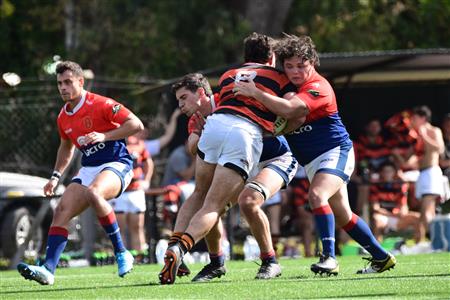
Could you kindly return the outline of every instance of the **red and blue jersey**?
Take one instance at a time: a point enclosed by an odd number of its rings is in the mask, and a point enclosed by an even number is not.
[[[345,145],[352,144],[348,133],[339,116],[337,106],[335,94],[329,82],[319,74],[316,73],[298,89],[297,96],[307,105],[309,112],[303,125],[289,134],[285,135],[293,154],[301,165],[307,164],[323,153],[336,147]]]
[[[57,122],[59,133],[62,139],[69,140],[82,152],[82,166],[98,166],[110,162],[121,162],[127,164],[132,165],[133,161],[126,148],[125,140],[108,141],[92,144],[85,144],[85,135],[92,132],[104,133],[117,128],[126,121],[131,112],[121,104],[111,99],[89,92],[83,91],[82,98],[72,111],[67,111],[67,103],[60,111]]]

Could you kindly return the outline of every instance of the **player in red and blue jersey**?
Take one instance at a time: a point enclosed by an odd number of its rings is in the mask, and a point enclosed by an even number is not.
[[[75,146],[82,152],[82,167],[64,192],[54,214],[48,236],[45,263],[41,266],[36,266],[20,263],[17,267],[21,275],[27,279],[36,281],[41,284],[50,285],[54,284],[54,273],[60,257],[67,243],[69,221],[90,206],[94,209],[101,224],[110,238],[114,249],[120,278],[130,272],[133,266],[133,256],[125,248],[120,235],[120,230],[113,210],[107,201],[120,195],[127,187],[133,176],[133,161],[126,148],[125,138],[143,129],[143,124],[139,119],[121,104],[111,99],[83,90],[84,81],[82,69],[77,63],[66,61],[58,64],[56,69],[58,89],[62,98],[66,103],[59,114],[57,122],[61,140],[53,173],[49,181],[44,188],[44,195],[52,196],[60,178],[72,158]]]
[[[304,166],[311,184],[309,189],[308,198],[315,218],[318,231],[322,242],[323,252],[319,262],[311,266],[311,270],[315,273],[338,274],[339,266],[335,257],[335,217],[337,224],[341,227],[366,250],[372,255],[370,259],[371,263],[368,267],[358,271],[358,273],[367,273],[382,272],[393,267],[396,262],[394,257],[383,249],[374,236],[365,222],[351,211],[348,199],[346,184],[354,168],[355,159],[352,142],[339,116],[334,92],[330,84],[315,70],[315,66],[319,64],[319,58],[314,45],[310,37],[287,36],[278,44],[277,54],[290,81],[298,87],[296,95],[288,94],[284,96],[290,100],[271,95],[256,87],[252,81],[240,82],[235,85],[235,91],[237,95],[245,95],[257,99],[270,110],[279,116],[289,120],[283,132],[290,132],[285,136],[295,156],[300,164]]]

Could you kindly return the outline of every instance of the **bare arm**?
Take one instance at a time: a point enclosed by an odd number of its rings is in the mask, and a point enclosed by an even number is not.
[[[376,202],[372,202],[370,203],[370,207],[372,211],[372,212],[381,214],[382,215],[389,216],[393,216],[393,214],[389,211],[383,208],[381,208],[380,204]]]
[[[256,86],[253,80],[249,79],[247,82],[243,81],[237,82],[234,87],[235,95],[241,95],[253,98],[257,100],[275,114],[282,117],[289,119],[300,117],[305,117],[309,112],[307,107],[305,103],[299,98],[292,93],[289,93],[284,96],[287,98],[282,98],[269,94],[258,88]],[[288,99],[290,101],[285,101]]]
[[[177,120],[180,114],[181,114],[181,110],[180,109],[176,109],[172,114],[170,118],[170,120],[165,130],[165,133],[158,139],[160,143],[160,148],[164,148],[172,139],[176,131],[177,125]]]
[[[195,133],[193,133],[188,136],[187,146],[189,153],[195,157],[197,153],[199,138],[201,137]]]
[[[98,143],[99,142],[119,140],[123,139],[136,133],[144,129],[143,124],[140,119],[133,114],[129,114],[131,115],[119,127],[104,133],[92,132],[86,135],[86,144]]]
[[[298,128],[305,122],[306,118],[307,117],[298,117],[290,119],[289,119],[287,124],[285,128],[283,129],[282,134],[287,134],[297,129]]]
[[[58,172],[62,174],[69,164],[73,156],[74,150],[75,147],[69,139],[60,139],[60,145],[58,149],[56,161],[54,171]],[[54,194],[54,190],[58,183],[59,179],[52,176],[48,183],[44,187],[44,195],[48,196],[52,196]]]
[[[143,161],[142,168],[144,176],[143,180],[142,181],[144,182],[142,188],[147,189],[149,188],[151,179],[154,171],[154,163],[152,159],[150,157]]]

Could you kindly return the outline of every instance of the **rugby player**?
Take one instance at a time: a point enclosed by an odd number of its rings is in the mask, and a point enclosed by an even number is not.
[[[143,129],[143,124],[135,115],[122,105],[112,99],[83,90],[84,81],[82,69],[78,64],[70,61],[65,61],[58,64],[56,68],[58,90],[65,104],[61,110],[57,120],[57,125],[60,137],[60,145],[58,149],[54,171],[49,181],[44,187],[44,195],[52,196],[62,174],[68,165],[73,155],[76,146],[82,153],[82,167],[64,192],[54,214],[48,235],[46,257],[43,266],[37,266],[20,263],[17,267],[19,272],[24,278],[35,281],[44,285],[52,285],[54,281],[54,274],[61,254],[67,243],[69,221],[90,206],[94,209],[101,224],[112,242],[118,266],[118,275],[122,277],[131,271],[134,259],[130,252],[126,249],[122,241],[119,228],[114,211],[107,200],[120,196],[130,182],[133,176],[133,161],[126,148],[125,138],[134,134]]]
[[[313,42],[309,36],[287,36],[281,40],[277,47],[277,54],[290,81],[298,87],[296,96],[288,95],[289,101],[258,88],[252,80],[235,83],[235,95],[243,95],[257,99],[278,116],[293,120],[287,123],[284,132],[292,132],[285,136],[295,156],[301,165],[305,167],[308,178],[311,184],[309,189],[308,196],[322,244],[323,252],[318,263],[311,265],[311,271],[320,274],[337,275],[339,271],[339,266],[335,256],[335,219],[338,226],[342,227],[350,236],[373,256],[369,258],[370,264],[356,273],[364,273],[383,272],[393,267],[396,263],[395,257],[383,249],[374,236],[365,222],[350,210],[346,185],[354,168],[355,161],[352,143],[338,113],[335,95],[331,85],[314,69],[319,63],[319,58]]]
[[[189,224],[177,243],[168,248],[165,255],[165,265],[159,275],[161,284],[173,284],[183,256],[187,252],[214,227],[226,207],[242,190],[251,170],[256,166],[260,159],[263,146],[262,142],[263,132],[272,132],[276,116],[255,100],[244,96],[234,96],[232,90],[236,82],[252,78],[262,88],[270,94],[281,96],[290,91],[291,86],[283,73],[273,68],[275,60],[270,38],[261,34],[253,33],[244,40],[245,54],[245,62],[241,67],[227,71],[221,77],[219,81],[219,104],[216,110],[208,117],[198,143],[196,170],[196,189],[202,189],[201,193],[205,195],[203,205],[190,220]]]

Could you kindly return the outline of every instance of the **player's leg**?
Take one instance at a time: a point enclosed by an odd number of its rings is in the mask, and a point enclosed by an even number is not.
[[[256,276],[257,279],[269,279],[281,275],[281,269],[278,264],[273,246],[271,235],[270,224],[267,216],[261,208],[264,201],[274,195],[285,183],[284,179],[274,170],[270,168],[263,168],[256,176],[246,184],[239,197],[239,203],[240,209],[247,221],[253,235],[257,241],[260,248],[260,257],[262,261],[262,265]]]
[[[372,217],[373,219],[373,227],[372,225],[374,235],[378,241],[382,241],[384,232],[387,227],[388,223],[388,217],[385,215],[384,215],[377,213],[373,213]]]
[[[128,214],[129,210],[128,199],[128,192],[125,192],[117,198],[114,199],[109,202],[113,209],[116,216],[116,217],[120,231],[121,236],[124,240],[124,243],[127,247],[127,237],[126,233],[128,226]]]
[[[373,234],[365,221],[352,212],[349,203],[346,185],[344,184],[336,194],[330,199],[330,203],[336,218],[337,225],[342,228],[358,243],[373,256],[369,259],[371,263],[368,267],[358,271],[358,273],[369,273],[382,272],[394,267],[396,261],[394,257],[384,250]]]
[[[437,196],[436,195],[428,194],[424,194],[421,199],[420,216],[420,241],[425,241],[426,239],[426,235],[428,227],[431,221],[435,215],[436,205],[436,200]]]
[[[302,238],[304,249],[304,256],[309,257],[313,256],[312,244],[314,231],[314,220],[311,211],[306,208],[306,204],[303,204],[299,206],[298,205],[297,209],[300,231]]]
[[[136,190],[126,193],[128,196],[128,202],[129,206],[127,219],[128,231],[130,236],[130,240],[131,248],[139,252],[145,250],[146,243],[145,238],[144,221],[145,217],[144,214],[146,210],[145,194],[143,190]]]
[[[226,274],[225,261],[225,257],[223,252],[221,243],[223,235],[223,224],[220,216],[215,225],[211,229],[205,237],[205,239],[208,249],[210,259],[210,263],[203,267],[201,271],[191,280],[194,282],[206,282],[210,281],[215,278],[219,278]]]
[[[67,243],[68,232],[67,228],[70,220],[86,209],[89,205],[85,197],[82,196],[86,194],[86,187],[83,186],[76,183],[72,183],[67,188],[61,198],[55,210],[52,222],[48,234],[45,263],[41,266],[33,266],[22,263],[20,263],[17,267],[22,276],[27,279],[34,280],[45,285],[50,285],[54,283],[54,276],[53,276],[61,255]]]
[[[308,198],[314,217],[318,233],[322,243],[322,254],[318,263],[311,265],[311,269],[314,273],[319,274],[337,275],[339,271],[339,266],[335,257],[335,218],[332,210],[329,204],[328,199],[339,190],[343,183],[343,181],[340,177],[326,173],[315,173],[308,192]]]

